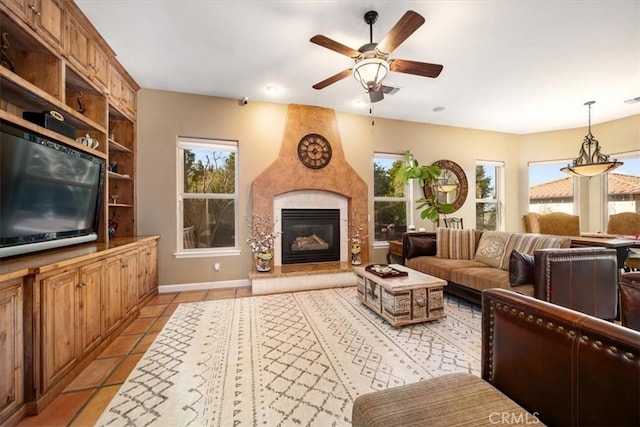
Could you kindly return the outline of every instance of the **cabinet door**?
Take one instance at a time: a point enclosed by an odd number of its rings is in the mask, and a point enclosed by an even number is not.
[[[89,59],[90,76],[94,82],[100,86],[105,92],[108,87],[108,79],[109,61],[107,56],[101,48],[97,44],[92,42],[90,45]]]
[[[78,355],[76,339],[76,326],[78,322],[76,296],[79,283],[77,270],[74,270],[43,279],[42,284],[42,349],[43,391],[46,391],[73,367],[78,361]]]
[[[154,242],[141,246],[138,251],[138,266],[139,270],[138,291],[138,300],[142,299],[154,291],[157,284],[157,243]]]
[[[63,51],[64,8],[59,0],[32,0],[27,2],[27,22],[30,23],[39,34],[49,41],[56,50]]]
[[[89,59],[89,46],[90,40],[88,35],[82,26],[73,16],[69,15],[67,22],[67,27],[65,43],[65,51],[70,62],[78,68],[81,73],[86,73],[88,69]]]
[[[115,67],[110,66],[109,79],[109,90],[110,102],[115,105],[119,106],[121,105],[122,89],[122,79],[119,73]]]
[[[135,117],[137,108],[136,103],[137,95],[136,97],[136,92],[132,87],[127,84],[125,84],[122,91],[126,94],[123,97],[124,107],[129,113]]]
[[[126,318],[137,309],[138,295],[138,256],[136,250],[125,253],[122,257],[122,265],[124,297],[125,306],[124,309],[124,314]]]
[[[148,245],[147,249],[146,266],[146,286],[147,294],[153,292],[157,289],[158,283],[158,244],[156,240]]]
[[[19,18],[26,21],[27,13],[27,0],[3,0],[3,4],[12,12]]]
[[[120,325],[124,318],[123,306],[122,279],[122,266],[121,257],[115,256],[109,258],[106,262],[105,268],[106,272],[106,281],[103,294],[104,300],[104,327],[105,335],[109,335],[112,331]]]
[[[0,426],[22,403],[24,398],[23,387],[24,382],[23,373],[23,312],[22,279],[0,283],[0,362],[0,408]]]
[[[104,264],[101,260],[80,268],[80,288],[78,288],[78,308],[79,312],[78,333],[78,340],[80,352],[80,356],[83,356],[99,344],[103,337],[101,315],[101,301],[102,289],[104,281]]]
[[[147,264],[147,254],[148,250],[146,245],[139,247],[137,254],[138,258],[138,269],[137,292],[137,296],[139,301],[143,299],[147,294],[147,270],[146,272]]]

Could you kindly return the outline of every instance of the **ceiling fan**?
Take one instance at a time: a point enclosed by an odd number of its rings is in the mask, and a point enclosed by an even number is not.
[[[365,12],[364,19],[370,28],[370,41],[357,50],[353,49],[322,35],[316,35],[311,38],[311,42],[349,57],[355,61],[354,67],[340,72],[312,86],[315,89],[320,90],[347,77],[352,74],[369,94],[371,103],[381,101],[384,97],[384,87],[382,83],[389,71],[404,73],[433,78],[437,77],[443,69],[442,65],[399,59],[387,59],[390,54],[425,22],[424,17],[414,11],[409,10],[402,17],[379,43],[373,43],[373,25],[377,20],[379,14],[375,11]]]

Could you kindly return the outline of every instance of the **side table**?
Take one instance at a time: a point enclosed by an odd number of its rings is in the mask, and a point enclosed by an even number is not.
[[[403,242],[400,240],[393,240],[388,242],[389,245],[387,257],[387,264],[397,264],[404,265],[403,248]]]

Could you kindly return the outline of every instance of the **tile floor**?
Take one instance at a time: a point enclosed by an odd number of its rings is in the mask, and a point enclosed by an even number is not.
[[[93,426],[103,411],[159,332],[180,303],[251,296],[251,287],[244,287],[175,293],[159,294],[140,309],[140,316],[127,327],[58,397],[38,415],[25,418],[19,425],[20,427],[69,426]]]

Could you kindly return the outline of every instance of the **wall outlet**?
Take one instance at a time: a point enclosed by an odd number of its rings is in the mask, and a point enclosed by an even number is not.
[[[215,271],[219,271],[221,266],[220,267],[220,263],[215,263],[214,265],[214,269]]]

